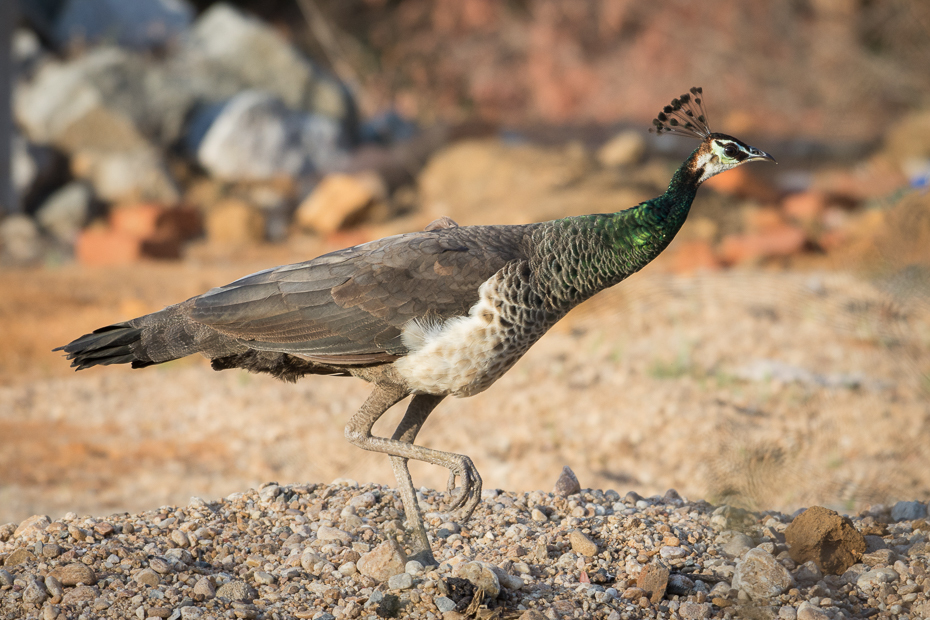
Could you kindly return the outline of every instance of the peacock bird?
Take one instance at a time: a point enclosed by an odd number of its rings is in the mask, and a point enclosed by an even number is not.
[[[409,458],[448,468],[451,518],[466,521],[480,502],[482,481],[470,457],[413,444],[430,413],[446,396],[467,397],[484,391],[512,367],[528,349],[574,306],[642,269],[668,246],[683,224],[700,185],[711,177],[749,162],[775,158],[731,136],[709,130],[700,88],[693,88],[667,105],[654,121],[653,131],[694,137],[702,141],[675,172],[665,194],[625,210],[522,225],[460,226],[444,217],[421,231],[397,235],[336,251],[305,262],[264,270],[151,314],[103,327],[60,347],[77,370],[99,365],[128,364],[137,369],[199,353],[209,358],[215,370],[240,368],[292,381],[309,374],[359,377],[373,384],[372,393],[344,427],[347,440],[359,448],[389,454],[405,510],[411,555],[427,564],[435,564],[407,465]],[[413,395],[400,424],[390,438],[372,436],[372,426],[391,406]]]

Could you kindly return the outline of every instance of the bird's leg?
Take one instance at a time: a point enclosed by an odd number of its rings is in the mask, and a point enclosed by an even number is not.
[[[444,467],[462,480],[462,492],[453,499],[450,510],[460,510],[457,519],[461,522],[466,521],[480,502],[481,490],[481,478],[470,458],[464,455],[440,451],[415,445],[398,439],[390,439],[372,436],[371,429],[384,412],[407,395],[406,388],[396,384],[376,384],[375,389],[358,412],[351,418],[345,428],[345,436],[350,443],[366,450],[380,452],[403,459],[413,459]],[[420,426],[438,401],[422,400],[415,410],[425,407],[426,413],[412,413],[408,423],[406,414],[398,431],[402,437],[411,432],[414,437],[419,428],[415,420],[421,417]],[[404,471],[397,481],[402,487],[410,485],[412,500],[405,500],[405,510],[409,521],[414,510],[418,510],[409,473]],[[402,469],[406,471],[406,463]]]
[[[433,555],[416,497],[416,493],[408,467],[408,458],[391,455],[391,461],[406,513],[406,528],[412,535],[414,552],[409,558],[419,561],[426,566],[437,564]],[[444,396],[418,394],[414,396],[402,420],[392,436],[392,440],[412,444],[432,410],[443,400]]]

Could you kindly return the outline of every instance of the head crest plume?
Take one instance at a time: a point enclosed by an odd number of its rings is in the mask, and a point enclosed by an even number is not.
[[[711,134],[703,104],[703,92],[701,87],[691,87],[690,92],[672,100],[671,104],[666,106],[652,122],[654,126],[649,130],[659,134],[667,133],[703,139]]]

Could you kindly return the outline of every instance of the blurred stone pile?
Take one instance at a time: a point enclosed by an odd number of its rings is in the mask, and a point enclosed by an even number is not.
[[[0,221],[0,260],[8,264],[31,264],[76,259],[86,264],[117,264],[144,258],[179,258],[190,241],[204,239],[215,247],[236,248],[298,234],[335,235],[330,245],[343,245],[420,227],[446,214],[461,224],[515,223],[627,208],[661,193],[683,155],[668,157],[643,132],[602,130],[599,138],[541,146],[515,131],[489,138],[484,127],[435,125],[422,130],[393,111],[362,120],[348,88],[302,53],[280,30],[225,3],[214,3],[200,15],[183,0],[41,0],[27,10],[36,30],[19,29],[14,42],[16,60],[14,173],[24,212]],[[697,200],[690,221],[662,261],[674,270],[688,271],[868,249],[888,226],[904,225],[910,233],[923,230],[910,215],[930,212],[925,189],[930,172],[930,111],[903,116],[886,135],[883,147],[863,162],[810,171],[810,160],[773,169],[749,165],[713,179]]]

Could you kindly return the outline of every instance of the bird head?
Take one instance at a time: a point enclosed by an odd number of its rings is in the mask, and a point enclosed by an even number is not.
[[[658,134],[667,133],[696,138],[702,141],[689,160],[690,166],[699,183],[725,171],[752,161],[763,160],[776,161],[771,155],[736,138],[722,133],[712,132],[707,123],[707,118],[703,103],[703,92],[701,87],[692,87],[689,92],[671,101],[653,121],[654,127],[650,129]]]

